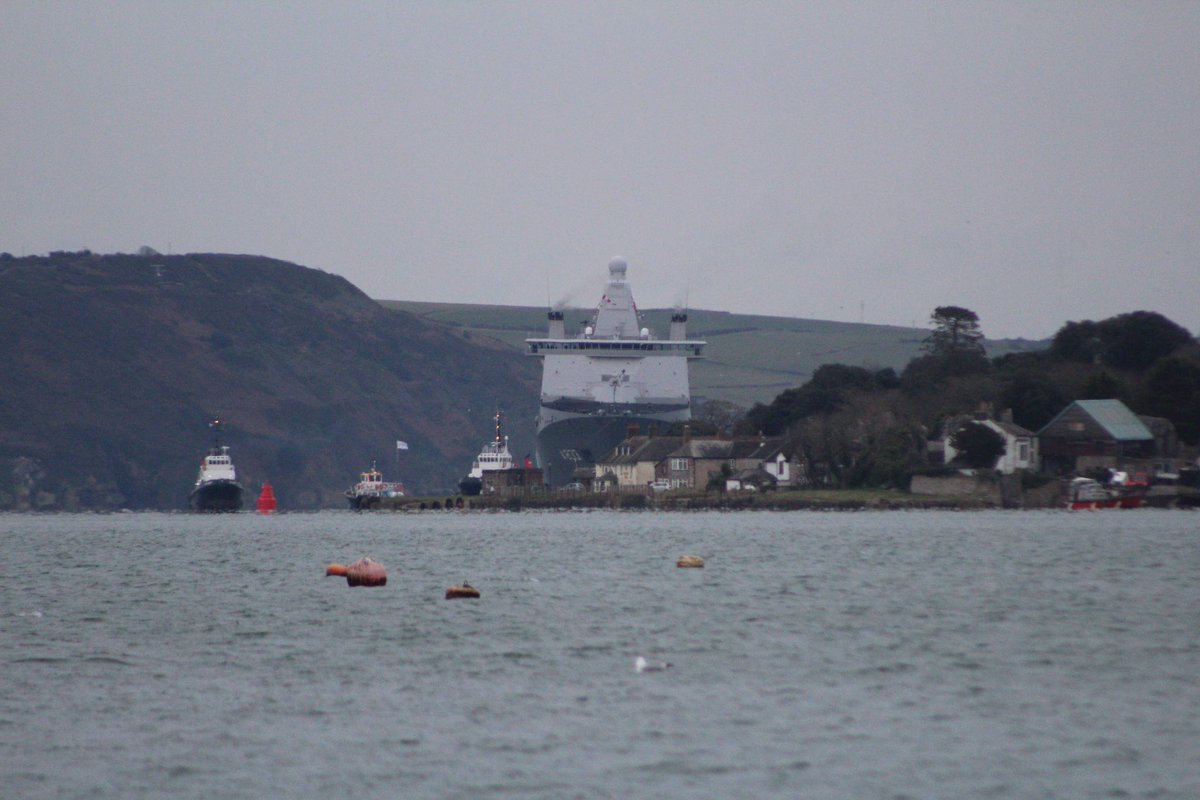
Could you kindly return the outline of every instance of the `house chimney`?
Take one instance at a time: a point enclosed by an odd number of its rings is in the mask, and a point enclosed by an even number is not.
[[[692,433],[690,425],[686,424],[683,427],[683,434],[682,438],[685,445],[691,443]]]
[[[565,338],[565,329],[564,316],[562,311],[553,310],[548,313],[549,326],[548,337],[554,339],[558,339]]]
[[[1007,408],[1003,410],[1001,417],[1003,422],[1011,424],[1013,423],[1013,413],[1011,408]]]
[[[685,312],[676,312],[671,315],[670,336],[670,340],[675,341],[679,341],[686,340],[686,324],[688,316]]]
[[[632,438],[638,436],[640,432],[640,426],[636,423],[630,423],[627,427],[627,438]]]

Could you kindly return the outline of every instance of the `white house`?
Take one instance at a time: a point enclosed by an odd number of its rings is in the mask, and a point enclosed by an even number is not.
[[[1005,441],[1005,452],[998,460],[994,468],[1002,474],[1011,474],[1018,470],[1038,471],[1040,464],[1037,436],[1032,432],[1012,422],[1011,411],[1005,410],[1001,420],[992,419],[986,412],[978,412],[971,416],[964,415],[951,420],[944,426],[942,441],[945,463],[949,464],[954,460],[958,453],[951,443],[951,436],[966,425],[972,423],[981,424],[999,434]]]
[[[802,484],[801,465],[795,458],[793,449],[789,446],[785,445],[781,439],[773,439],[765,443],[762,454],[762,469],[774,478],[777,486],[786,487]]]

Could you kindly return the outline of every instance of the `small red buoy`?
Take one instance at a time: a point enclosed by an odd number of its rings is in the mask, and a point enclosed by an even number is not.
[[[257,509],[260,514],[267,515],[275,512],[277,508],[277,501],[273,492],[273,488],[269,482],[265,482],[257,501]]]
[[[369,558],[364,558],[349,565],[337,564],[329,564],[326,570],[326,576],[345,576],[349,586],[385,586],[387,581],[387,575],[385,567],[381,564]]]

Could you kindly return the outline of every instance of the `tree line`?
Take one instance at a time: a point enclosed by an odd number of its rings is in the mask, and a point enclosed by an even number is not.
[[[1154,311],[1136,311],[1097,321],[1068,322],[1057,331],[1048,349],[987,358],[979,317],[968,308],[941,305],[931,313],[931,332],[922,344],[922,351],[898,374],[892,369],[875,370],[840,363],[820,366],[805,384],[779,393],[770,403],[758,404],[731,421],[727,409],[721,409],[735,433],[784,436],[805,459],[815,483],[840,486],[904,487],[913,473],[929,467],[925,443],[951,418],[986,407],[1010,411],[1015,423],[1036,433],[1073,400],[1117,398],[1138,413],[1170,419],[1182,443],[1200,445],[1200,344],[1186,329]]]

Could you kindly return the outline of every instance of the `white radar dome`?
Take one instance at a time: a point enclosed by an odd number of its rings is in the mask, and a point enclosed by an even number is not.
[[[609,269],[610,277],[614,279],[624,279],[627,271],[627,264],[625,260],[619,257],[614,257],[609,264]]]

